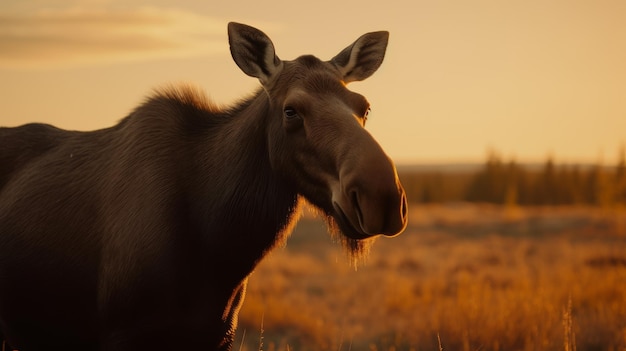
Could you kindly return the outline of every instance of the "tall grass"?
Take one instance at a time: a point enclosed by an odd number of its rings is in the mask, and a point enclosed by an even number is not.
[[[419,207],[412,210],[411,227],[400,237],[377,241],[366,264],[354,271],[339,246],[330,242],[320,223],[305,218],[285,249],[280,250],[264,261],[252,276],[240,320],[240,330],[246,329],[250,341],[263,317],[265,351],[280,350],[375,350],[557,350],[575,351],[602,350],[626,350],[626,237],[615,230],[626,214],[581,208],[557,209],[508,209],[497,207],[460,205]],[[258,344],[250,343],[243,350],[258,350]]]

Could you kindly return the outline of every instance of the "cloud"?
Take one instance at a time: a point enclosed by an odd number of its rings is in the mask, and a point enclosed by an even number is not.
[[[113,11],[56,10],[31,14],[0,14],[0,68],[42,68],[100,64],[105,63],[170,58],[204,56],[229,50],[226,39],[226,22],[199,14],[178,10],[155,8],[142,8],[133,10]]]

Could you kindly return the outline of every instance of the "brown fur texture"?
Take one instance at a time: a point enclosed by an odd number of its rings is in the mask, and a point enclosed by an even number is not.
[[[14,128],[0,128],[0,329],[10,346],[22,350],[230,350],[235,332],[239,308],[244,300],[247,277],[270,249],[282,244],[297,221],[302,200],[307,199],[329,217],[330,228],[340,228],[347,247],[355,257],[362,256],[370,239],[378,234],[395,235],[406,227],[406,199],[392,163],[363,127],[365,98],[347,89],[335,64],[308,57],[282,62],[268,54],[271,42],[258,29],[231,23],[233,55],[244,71],[262,74],[263,89],[228,108],[220,108],[191,87],[169,88],[157,92],[114,127],[88,132],[65,131],[45,124],[30,124]],[[358,77],[378,67],[374,66],[358,71]],[[384,37],[378,33],[367,45]],[[357,57],[371,64],[366,54]],[[360,65],[353,58],[349,65]]]

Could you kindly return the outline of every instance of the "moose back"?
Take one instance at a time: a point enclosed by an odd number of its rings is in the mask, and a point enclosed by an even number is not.
[[[263,256],[287,236],[298,217],[299,206],[305,199],[327,216],[329,227],[339,233],[347,249],[357,256],[375,235],[393,236],[404,230],[407,222],[407,202],[393,163],[364,127],[369,109],[368,100],[346,88],[347,83],[368,78],[382,64],[388,40],[388,32],[366,33],[328,62],[307,54],[289,62],[279,59],[269,38],[256,28],[230,22],[228,30],[232,58],[245,74],[259,79],[262,87],[254,94],[228,108],[218,108],[197,91],[184,87],[157,92],[114,127],[88,132],[65,131],[45,124],[30,124],[13,128],[0,128],[0,331],[10,347],[21,350],[230,350],[248,276]]]

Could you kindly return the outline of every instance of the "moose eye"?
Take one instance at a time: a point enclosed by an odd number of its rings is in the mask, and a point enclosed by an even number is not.
[[[284,112],[284,116],[289,120],[296,118],[300,117],[299,116],[297,112],[294,108],[290,107],[285,107]]]

